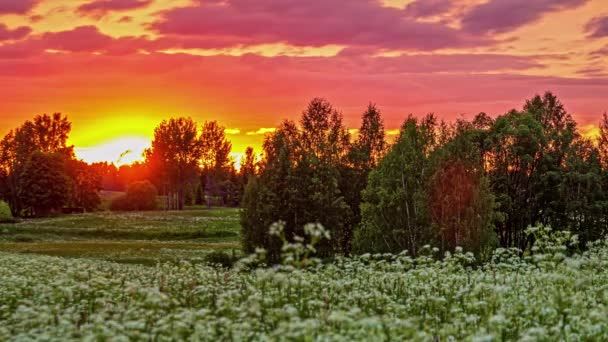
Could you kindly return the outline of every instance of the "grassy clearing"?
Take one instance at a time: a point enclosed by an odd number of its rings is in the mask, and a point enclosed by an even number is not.
[[[205,255],[212,251],[223,251],[231,255],[240,255],[238,242],[201,243],[179,242],[141,241],[55,241],[53,242],[11,243],[0,243],[0,250],[7,252],[27,254],[39,254],[72,258],[88,258],[99,259],[123,263],[132,263],[148,265],[154,265],[159,262],[169,262],[176,263],[182,260],[187,260],[194,263],[204,261]]]
[[[0,224],[0,239],[11,241],[11,238],[19,238],[30,237],[33,241],[102,239],[115,240],[176,240],[227,241],[238,239],[239,230],[238,209],[203,209],[197,208],[178,212],[131,212],[125,213],[103,212],[39,219],[24,220],[16,224]]]
[[[40,219],[24,220],[15,224],[0,224],[0,251],[18,253],[41,254],[57,256],[94,258],[120,262],[151,264],[168,261],[187,260],[195,262],[211,251],[225,251],[230,254],[238,253],[240,227],[237,209],[192,207],[180,212],[165,212],[161,211],[124,213],[102,212]]]

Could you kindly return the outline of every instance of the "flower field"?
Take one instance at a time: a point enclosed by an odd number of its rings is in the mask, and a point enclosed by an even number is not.
[[[168,263],[150,267],[83,259],[65,259],[47,256],[0,253],[0,340],[33,340],[56,341],[74,340],[153,341],[186,340],[219,341],[275,340],[296,341],[382,341],[393,340],[448,341],[452,340],[481,341],[521,340],[534,341],[599,341],[608,339],[608,242],[598,242],[585,253],[566,256],[566,247],[560,241],[540,238],[533,252],[521,258],[515,251],[498,249],[490,261],[482,266],[473,266],[473,256],[459,251],[438,261],[428,256],[413,258],[406,255],[368,255],[305,267],[297,262],[281,267],[248,269],[238,266],[230,270],[188,263]]]

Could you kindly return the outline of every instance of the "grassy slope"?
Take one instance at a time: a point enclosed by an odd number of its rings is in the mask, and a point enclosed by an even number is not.
[[[121,262],[153,264],[159,261],[176,261],[185,259],[196,261],[210,251],[223,250],[233,254],[239,251],[239,232],[238,209],[215,208],[209,209],[198,207],[178,212],[148,212],[122,213],[102,212],[23,221],[16,224],[0,224],[0,251],[43,254],[70,257],[89,257]]]

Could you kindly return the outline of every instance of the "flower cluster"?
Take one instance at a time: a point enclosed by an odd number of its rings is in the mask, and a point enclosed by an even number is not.
[[[533,254],[502,249],[497,251],[491,262],[482,266],[475,265],[472,255],[459,249],[439,260],[426,255],[414,258],[405,253],[342,258],[312,267],[272,267],[229,270],[187,263],[158,265],[154,267],[118,264],[91,260],[0,253],[0,340],[34,340],[57,341],[82,340],[199,340],[203,341],[246,340],[310,341],[449,340],[485,341],[504,340],[552,341],[561,340],[608,341],[608,241],[596,242],[586,253],[570,255],[556,245],[556,238],[563,242],[572,238],[556,236],[551,243],[549,231],[543,231],[544,237],[538,236]],[[309,236],[325,237],[326,233],[320,226],[308,226]],[[281,234],[281,225],[272,228],[277,235]]]

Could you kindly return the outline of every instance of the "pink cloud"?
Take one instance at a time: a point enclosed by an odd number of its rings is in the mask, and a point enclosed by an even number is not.
[[[597,17],[592,19],[586,26],[586,30],[589,34],[590,37],[597,38],[608,37],[608,15],[603,17]]]
[[[203,38],[225,38],[228,42],[241,41],[245,44],[260,43],[287,43],[300,46],[320,46],[330,44],[336,44],[422,50],[432,50],[441,48],[483,45],[491,43],[488,39],[477,37],[437,23],[423,23],[406,16],[404,10],[380,6],[380,1],[370,0],[312,0],[308,1],[290,0],[277,1],[269,0],[250,1],[246,0],[210,0],[191,7],[178,8],[163,12],[160,20],[150,26],[159,33],[173,35],[195,36]]]
[[[446,12],[451,9],[454,5],[454,0],[417,0],[409,4],[408,4],[405,10],[408,15],[415,17],[428,17],[437,15],[442,14]]]
[[[25,14],[35,6],[40,0],[0,0],[0,14]]]
[[[151,0],[94,0],[94,1],[84,4],[78,7],[78,12],[85,15],[90,15],[96,17],[101,17],[105,15],[109,12],[116,11],[123,11],[136,9],[143,8],[147,6],[151,3]]]
[[[0,23],[0,41],[20,39],[26,36],[31,32],[31,28],[27,27],[24,26],[13,29],[9,29],[6,25]]]
[[[589,0],[490,0],[489,2],[479,5],[468,12],[462,19],[463,28],[467,31],[480,34],[491,33],[502,33],[511,31],[528,24],[533,23],[548,13],[577,7],[584,4]]]
[[[52,49],[75,52],[92,51],[100,50],[106,48],[113,40],[112,38],[99,32],[98,28],[94,26],[81,26],[69,31],[56,32],[43,34],[40,39],[46,49]]]

